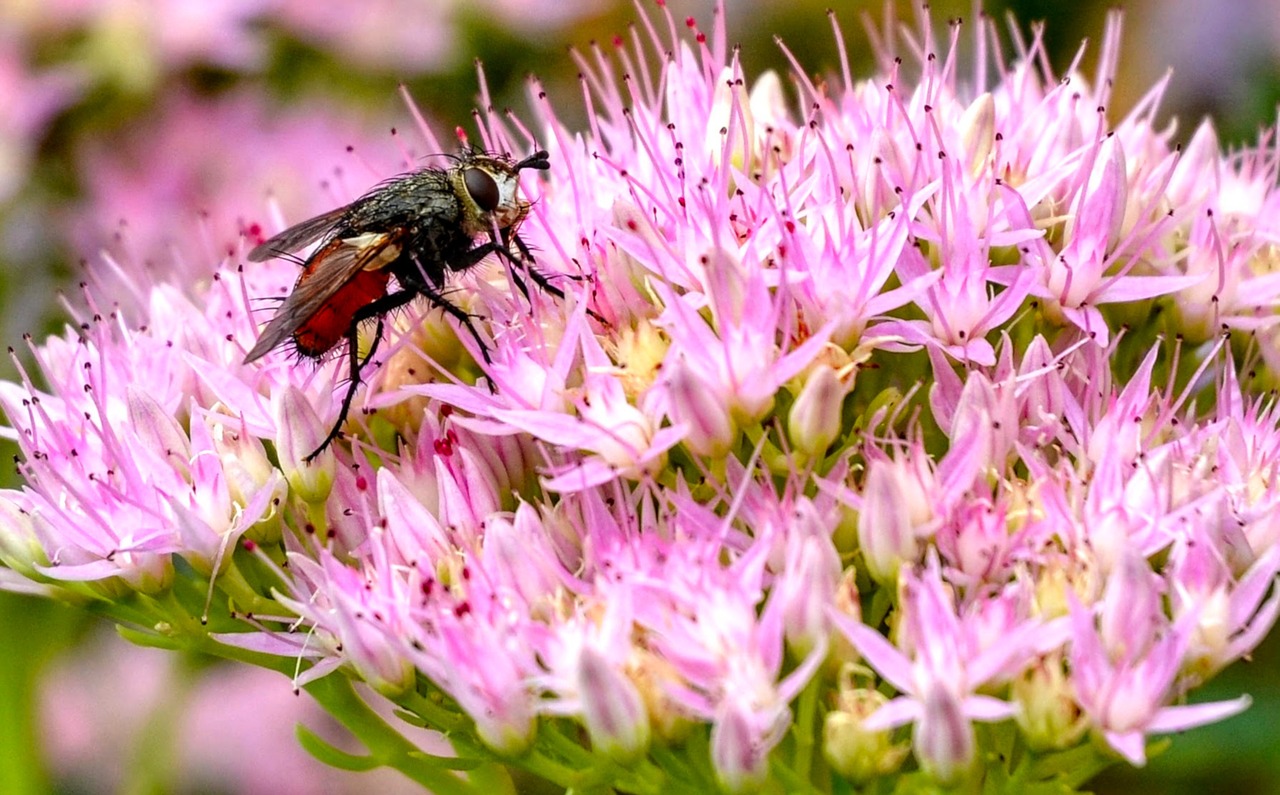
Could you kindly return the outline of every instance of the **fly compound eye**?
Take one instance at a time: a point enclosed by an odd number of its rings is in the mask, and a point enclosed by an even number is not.
[[[493,177],[481,169],[475,168],[469,168],[464,171],[463,179],[466,189],[471,198],[483,212],[491,212],[498,207],[500,200],[499,189]]]

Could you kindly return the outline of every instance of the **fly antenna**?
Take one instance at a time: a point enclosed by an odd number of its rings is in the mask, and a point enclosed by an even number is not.
[[[524,169],[529,168],[541,170],[546,170],[550,167],[548,150],[538,150],[528,157],[518,162],[514,167],[517,172]]]

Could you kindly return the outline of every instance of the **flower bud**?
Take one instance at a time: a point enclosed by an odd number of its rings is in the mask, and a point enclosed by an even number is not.
[[[149,395],[131,384],[127,389],[127,400],[129,421],[139,443],[185,476],[189,474],[188,469],[191,456],[191,445],[186,433],[173,416]]]
[[[264,485],[277,471],[268,458],[264,447],[260,441],[247,434],[243,429],[233,429],[224,419],[212,414],[206,417],[210,438],[221,462],[229,494],[236,502],[243,504]]]
[[[752,83],[748,105],[749,112],[747,129],[752,130],[755,138],[753,149],[755,156],[751,165],[760,169],[763,160],[767,162],[776,148],[778,152],[776,159],[782,162],[789,162],[792,154],[790,116],[791,110],[782,79],[775,70],[766,70]]]
[[[1013,696],[1019,707],[1015,718],[1029,746],[1038,751],[1064,750],[1076,744],[1087,727],[1087,721],[1075,700],[1073,689],[1063,669],[1063,661],[1058,654],[1040,661],[1014,680],[1012,687]]]
[[[675,422],[684,424],[688,429],[683,443],[696,454],[716,458],[724,457],[737,437],[738,430],[731,418],[726,404],[714,390],[700,380],[682,358],[677,358],[671,367],[668,376],[668,391],[672,418]]]
[[[986,92],[975,99],[965,110],[958,124],[962,137],[962,149],[966,154],[967,166],[970,174],[976,176],[984,173],[989,166],[989,159],[994,146],[996,128],[995,119],[995,104],[991,93]]]
[[[35,567],[48,565],[49,561],[38,539],[34,525],[35,520],[25,507],[6,495],[10,494],[19,495],[19,492],[0,492],[0,562],[6,567],[28,578],[37,579],[41,578]]]
[[[743,705],[731,701],[723,704],[717,715],[711,731],[711,755],[718,779],[723,788],[730,793],[758,792],[768,773],[768,753],[770,746],[764,742],[759,732],[758,719]]]
[[[120,568],[119,579],[134,591],[147,594],[157,594],[168,590],[173,584],[175,573],[172,554],[145,552],[118,552],[112,559]],[[100,580],[92,584],[105,586],[107,594],[112,592],[106,581]]]
[[[672,688],[682,680],[674,665],[664,657],[642,649],[634,649],[627,667],[628,676],[636,686],[645,706],[650,724],[661,740],[669,744],[676,744],[685,741],[693,724],[689,716],[671,696]]]
[[[1213,122],[1206,118],[1200,124],[1189,142],[1182,149],[1164,192],[1164,198],[1175,207],[1193,206],[1205,201],[1207,197],[1218,192],[1221,147]],[[1231,194],[1225,190],[1216,200],[1221,201]]]
[[[1102,141],[1076,213],[1068,217],[1065,228],[1065,239],[1072,240],[1079,234],[1095,235],[1114,245],[1120,238],[1128,199],[1128,184],[1125,154],[1118,136],[1109,136]]]
[[[832,768],[855,783],[862,783],[893,772],[899,767],[909,751],[908,746],[892,744],[892,730],[867,730],[864,722],[888,701],[887,697],[873,689],[844,686],[839,694],[837,707],[826,715],[823,730],[823,754]],[[851,669],[846,665],[844,678]]]
[[[381,695],[394,699],[413,689],[416,679],[416,668],[386,640],[386,626],[377,626],[377,621],[370,617],[349,622],[341,639],[343,655],[356,671],[360,679]]]
[[[588,646],[582,650],[578,666],[578,685],[583,707],[583,719],[593,748],[622,765],[633,763],[647,752],[650,738],[650,726],[643,699],[635,686],[623,673],[616,669],[596,650]]]
[[[802,500],[797,503],[793,525],[794,533],[787,543],[785,565],[774,586],[774,592],[780,601],[785,638],[790,649],[799,657],[805,656],[818,644],[825,641],[831,634],[827,611],[836,598],[836,590],[841,578],[840,561],[824,522],[811,502]]]
[[[476,734],[484,744],[501,756],[517,757],[527,752],[536,739],[538,726],[535,712],[524,693],[513,693],[500,700],[502,709],[486,710],[479,714],[471,713],[476,722]]]
[[[334,484],[336,461],[328,449],[311,461],[305,460],[326,437],[328,431],[302,392],[290,385],[280,395],[276,404],[277,437],[276,444],[279,463],[292,491],[309,504],[320,504],[326,500]]]
[[[972,726],[965,714],[958,698],[941,683],[933,683],[923,698],[923,714],[917,722],[913,734],[914,753],[921,769],[942,786],[949,787],[959,783],[967,773],[976,755],[976,737]]]
[[[858,539],[869,573],[879,584],[890,585],[896,582],[899,569],[904,562],[916,562],[921,554],[917,529],[931,513],[923,485],[911,470],[911,465],[900,461],[876,459],[870,462],[863,494],[863,505],[858,517]]]
[[[1099,619],[1100,636],[1111,660],[1138,659],[1145,656],[1156,642],[1167,621],[1164,615],[1160,590],[1161,581],[1140,554],[1131,551],[1124,555],[1118,567],[1110,574],[1103,597]]]
[[[217,452],[230,498],[240,506],[245,506],[254,499],[262,488],[271,487],[276,492],[263,517],[246,531],[246,536],[259,543],[274,543],[280,540],[282,533],[282,523],[276,506],[287,497],[288,487],[277,469],[271,464],[261,441],[249,435],[243,428],[238,431],[233,430],[214,415],[209,415],[206,419],[214,448]]]
[[[814,367],[791,408],[788,420],[788,433],[793,444],[800,452],[813,457],[821,457],[839,434],[842,428],[842,406],[847,390],[834,370],[828,365],[820,364]]]

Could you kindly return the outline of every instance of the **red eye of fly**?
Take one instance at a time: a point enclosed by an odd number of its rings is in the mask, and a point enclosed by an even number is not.
[[[497,208],[500,199],[498,186],[495,181],[488,173],[476,168],[469,168],[464,171],[463,177],[465,186],[472,199],[483,212],[490,212]]]

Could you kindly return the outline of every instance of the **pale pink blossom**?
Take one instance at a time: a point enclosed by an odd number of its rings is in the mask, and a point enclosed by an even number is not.
[[[446,732],[456,759],[399,737],[373,756],[422,782],[480,791],[518,769],[565,789],[805,788],[899,774],[874,786],[978,788],[995,767],[1061,750],[1098,766],[1118,757],[1142,765],[1147,737],[1235,715],[1248,698],[1190,707],[1177,700],[1261,641],[1278,616],[1280,436],[1273,400],[1256,394],[1272,363],[1217,335],[1222,326],[1273,334],[1275,294],[1257,259],[1274,243],[1275,176],[1266,157],[1227,158],[1207,132],[1181,156],[1153,120],[1163,83],[1112,124],[1106,114],[1120,41],[1117,17],[1105,29],[1096,76],[1051,72],[1039,33],[1004,53],[990,19],[939,38],[927,17],[874,42],[878,73],[814,83],[796,60],[794,109],[772,76],[749,81],[727,39],[723,6],[705,28],[657,6],[612,52],[579,52],[587,125],[571,131],[535,81],[532,117],[498,113],[483,93],[474,144],[516,157],[546,147],[551,168],[519,176],[530,209],[518,232],[535,259],[493,257],[449,277],[443,291],[472,322],[474,334],[425,301],[385,323],[386,345],[365,369],[341,438],[312,458],[339,411],[347,361],[300,362],[285,349],[244,364],[264,316],[259,303],[292,289],[297,262],[242,263],[245,246],[321,208],[242,209],[244,238],[182,268],[143,268],[119,251],[96,274],[130,298],[113,311],[93,288],[75,302],[77,327],[28,348],[35,363],[0,391],[25,484],[0,496],[0,560],[30,588],[75,598],[154,637],[289,670],[294,686],[322,694],[350,679],[363,681],[407,718]],[[403,164],[353,186],[334,184],[334,207]],[[1164,338],[1155,317],[1187,327],[1185,339]]]

